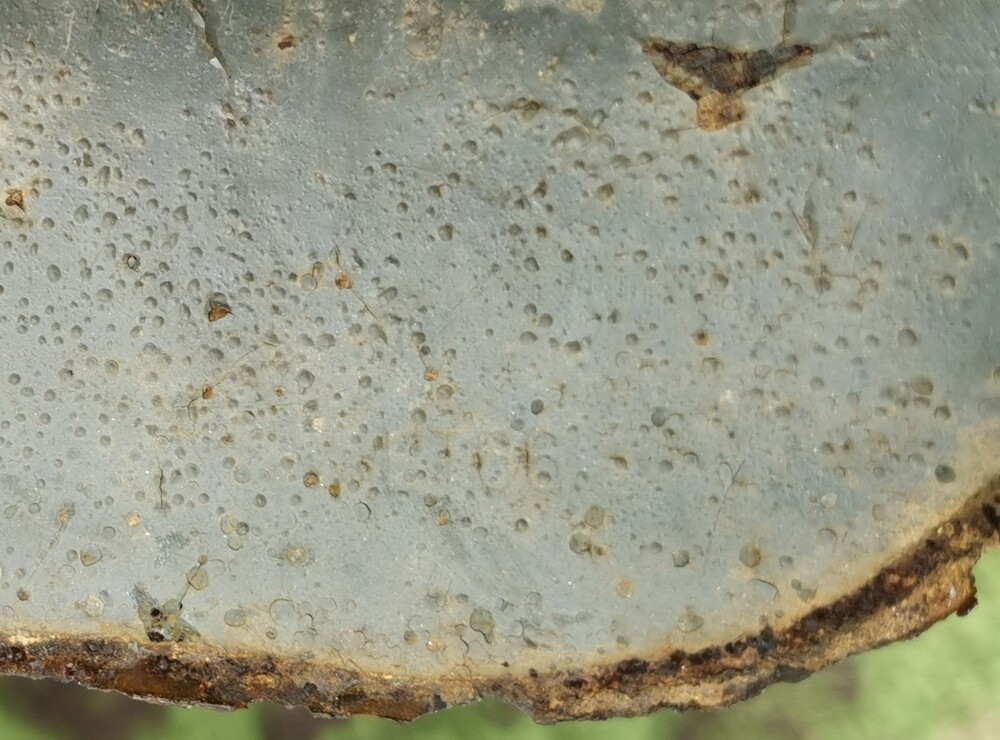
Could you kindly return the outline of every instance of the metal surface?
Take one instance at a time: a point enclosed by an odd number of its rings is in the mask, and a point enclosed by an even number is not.
[[[0,216],[0,359],[1,629],[6,670],[72,677],[29,651],[101,656],[115,672],[83,680],[151,696],[232,704],[268,696],[333,712],[373,711],[403,717],[487,693],[518,700],[543,718],[645,712],[660,704],[715,705],[942,618],[973,598],[967,570],[992,534],[991,482],[1000,472],[1000,390],[998,189],[1000,140],[999,11],[994,2],[760,5],[576,2],[66,2],[7,3],[0,12]],[[699,672],[685,695],[661,691],[681,667],[649,669],[666,655],[701,656],[716,677],[728,664],[719,647],[798,633],[825,648],[793,670],[749,660],[741,690],[718,693]],[[157,681],[118,685],[131,657],[213,667],[222,686],[258,679],[258,693],[198,695],[213,676],[165,669]],[[279,665],[283,675],[325,675],[324,702],[267,683]],[[624,664],[644,678],[630,687],[605,680],[599,702],[587,693]],[[849,603],[859,612],[818,633],[804,625]],[[896,591],[879,581],[895,567],[913,576]],[[669,64],[650,58],[652,39],[676,55]],[[709,119],[703,101],[724,94],[724,111]]]

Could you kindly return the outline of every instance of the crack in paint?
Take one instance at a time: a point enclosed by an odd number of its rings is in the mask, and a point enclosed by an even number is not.
[[[200,32],[204,42],[212,56],[211,60],[224,74],[231,87],[233,82],[233,76],[229,65],[223,53],[219,42],[214,20],[211,18],[204,0],[187,0],[188,5],[197,17],[194,21]]]

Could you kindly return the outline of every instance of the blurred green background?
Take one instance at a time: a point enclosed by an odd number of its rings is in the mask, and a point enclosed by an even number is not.
[[[335,720],[314,718],[305,711],[264,704],[242,711],[230,712],[152,705],[115,695],[47,681],[0,677],[0,739],[9,740],[84,738],[141,738],[145,740],[187,740],[241,738],[249,740],[351,740],[390,738],[452,739],[473,737],[477,740],[515,736],[529,740],[554,740],[558,738],[693,740],[724,738],[877,738],[881,740],[930,738],[974,740],[1000,738],[1000,641],[995,636],[1000,627],[1000,550],[986,555],[976,568],[980,605],[964,618],[951,617],[916,639],[857,656],[794,685],[776,685],[743,705],[712,713],[678,713],[666,710],[644,718],[539,726],[512,707],[493,701],[451,709],[406,725],[370,718]]]

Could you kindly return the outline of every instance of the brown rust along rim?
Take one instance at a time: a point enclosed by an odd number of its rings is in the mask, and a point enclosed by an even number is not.
[[[115,690],[141,699],[239,709],[253,702],[274,701],[329,716],[373,715],[405,721],[451,706],[491,697],[517,704],[539,721],[640,715],[665,707],[680,709],[721,707],[749,698],[776,682],[799,681],[817,670],[853,654],[917,634],[951,614],[964,615],[977,604],[972,568],[986,548],[997,545],[1000,522],[1000,477],[996,477],[953,516],[926,533],[913,548],[851,594],[816,609],[785,629],[765,629],[729,643],[691,652],[669,649],[656,656],[639,656],[575,671],[529,672],[501,678],[413,678],[351,670],[311,661],[307,657],[283,658],[266,654],[229,654],[211,651],[201,643],[154,643],[100,638],[0,636],[0,673],[75,682],[94,688]]]

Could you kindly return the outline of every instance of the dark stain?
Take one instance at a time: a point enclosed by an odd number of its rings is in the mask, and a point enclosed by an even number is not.
[[[648,661],[637,658],[631,658],[618,663],[615,669],[619,676],[634,675],[634,674],[643,673],[648,669],[649,665]]]
[[[967,595],[960,603],[955,612],[958,617],[962,617],[967,616],[978,604],[978,600],[974,592]]]
[[[735,51],[719,46],[703,46],[691,43],[680,43],[657,39],[648,39],[643,42],[643,50],[652,60],[654,67],[668,83],[686,93],[696,101],[713,91],[726,94],[740,93],[774,79],[789,68],[808,64],[815,50],[807,45],[782,45],[754,51]]]
[[[985,517],[994,529],[1000,531],[1000,515],[997,514],[996,502],[987,502],[983,504],[982,510]]]
[[[792,683],[798,683],[806,679],[811,675],[811,671],[805,669],[797,666],[793,666],[778,664],[773,673],[773,678],[775,682]]]
[[[771,48],[748,51],[738,51],[719,46],[677,42],[655,38],[637,39],[657,71],[670,85],[687,94],[698,104],[699,127],[708,130],[717,130],[741,120],[745,114],[740,95],[745,91],[770,81],[792,68],[808,64],[815,53],[814,47],[800,44],[782,44]]]
[[[757,635],[747,639],[748,644],[756,650],[761,657],[765,656],[778,647],[778,641],[772,628],[768,625]]]

